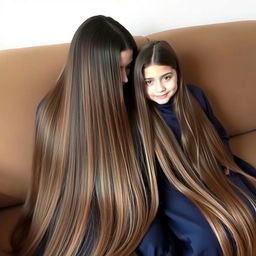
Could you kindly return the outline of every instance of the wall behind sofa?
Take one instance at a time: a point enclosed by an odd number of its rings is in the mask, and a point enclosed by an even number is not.
[[[218,23],[232,21],[256,19],[256,0],[217,0],[213,1],[197,0],[96,0],[0,0],[0,49],[6,49],[69,42],[78,26],[87,18],[93,15],[100,14],[108,15],[113,17],[123,24],[134,35],[145,35],[167,29],[205,24]]]

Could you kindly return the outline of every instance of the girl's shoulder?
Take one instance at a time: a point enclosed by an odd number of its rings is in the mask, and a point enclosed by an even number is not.
[[[196,85],[190,84],[187,85],[187,86],[189,90],[194,96],[198,97],[202,96],[200,97],[204,96],[204,93],[202,89]]]
[[[209,106],[208,106],[209,104],[206,96],[201,88],[197,86],[192,84],[188,84],[187,86],[192,95],[193,95],[204,110],[207,111],[207,110]]]

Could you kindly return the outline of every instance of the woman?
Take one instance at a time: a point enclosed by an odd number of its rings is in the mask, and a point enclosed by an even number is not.
[[[139,127],[145,152],[150,152],[152,160],[156,154],[158,166],[162,169],[159,183],[162,190],[160,198],[161,208],[166,216],[169,228],[177,239],[178,255],[209,256],[224,255],[255,256],[256,248],[256,214],[255,210],[256,200],[256,170],[248,164],[238,158],[233,156],[228,144],[228,137],[223,127],[214,115],[208,102],[201,89],[195,86],[187,86],[183,79],[178,60],[174,51],[166,41],[155,41],[149,43],[142,48],[136,59],[134,71],[136,100],[138,108],[138,117]]]
[[[13,246],[15,255],[52,255],[56,256],[91,255],[122,255],[126,256],[133,254],[155,217],[158,209],[158,194],[156,178],[153,167],[146,168],[139,160],[138,153],[141,147],[135,146],[133,142],[136,138],[136,126],[132,131],[129,113],[133,98],[129,98],[126,94],[130,95],[131,84],[127,84],[130,67],[136,54],[136,45],[132,36],[121,24],[109,17],[101,16],[94,16],[85,21],[77,30],[71,43],[67,62],[55,88],[43,99],[37,111],[36,132],[33,162],[33,171],[32,186],[24,208],[24,215],[13,237]],[[139,255],[169,255],[169,243],[164,247],[160,220],[156,219],[138,251]]]

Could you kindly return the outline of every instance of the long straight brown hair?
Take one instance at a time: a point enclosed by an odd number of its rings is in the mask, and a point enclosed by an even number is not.
[[[42,255],[53,256],[92,255],[96,256],[111,255],[126,256],[132,254],[135,250],[155,216],[158,205],[158,193],[153,161],[149,160],[148,164],[149,168],[142,169],[137,156],[133,141],[120,74],[120,52],[130,48],[136,55],[136,44],[130,33],[122,26],[110,17],[96,16],[85,21],[76,32],[72,41],[66,65],[55,88],[44,98],[38,109],[33,164],[33,174],[32,185],[24,209],[24,214],[13,236],[13,250],[16,255]]]
[[[191,94],[184,82],[176,55],[174,51],[168,43],[164,41],[153,41],[144,46],[141,50],[136,60],[134,72],[135,81],[134,85],[138,108],[138,121],[145,151],[155,153],[162,169],[164,173],[171,183],[182,193],[186,196],[198,207],[209,223],[219,242],[225,256],[231,256],[236,250],[236,255],[243,256],[255,256],[256,248],[256,233],[255,216],[252,211],[255,213],[255,201],[233,184],[232,184],[224,173],[223,167],[229,168],[234,172],[238,173],[247,179],[254,191],[256,187],[256,179],[243,171],[235,164],[231,155],[227,150],[213,126],[198,103]],[[155,104],[146,98],[145,90],[144,69],[152,64],[169,66],[176,70],[178,78],[178,89],[172,99],[172,103],[181,129],[181,147],[178,143],[173,133],[167,125],[156,108]],[[227,233],[230,234],[235,243],[236,248],[232,248],[231,243]],[[149,143],[154,137],[153,143]]]

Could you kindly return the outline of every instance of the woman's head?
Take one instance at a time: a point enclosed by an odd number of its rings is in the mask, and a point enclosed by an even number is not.
[[[152,41],[143,46],[138,55],[135,65],[135,82],[136,86],[136,90],[144,91],[146,97],[155,102],[159,104],[164,104],[168,102],[172,98],[176,92],[178,88],[182,87],[182,78],[178,61],[177,57],[173,49],[167,42],[163,41]]]
[[[94,80],[96,79],[103,80],[112,77],[114,83],[121,80],[121,83],[125,83],[129,80],[127,78],[129,71],[129,67],[137,50],[135,41],[130,33],[119,23],[110,17],[99,15],[90,18],[80,25],[73,38],[70,48],[69,60],[68,65],[72,67],[74,70],[87,73],[90,79]]]

